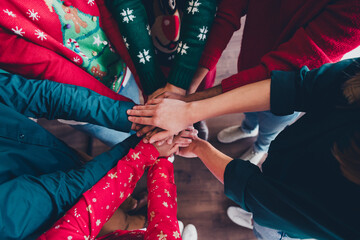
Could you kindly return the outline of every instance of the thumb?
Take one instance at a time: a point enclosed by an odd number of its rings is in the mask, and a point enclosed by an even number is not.
[[[150,138],[149,141],[151,143],[153,143],[164,139],[169,137],[173,135],[170,131],[162,131],[158,133],[157,133]]]

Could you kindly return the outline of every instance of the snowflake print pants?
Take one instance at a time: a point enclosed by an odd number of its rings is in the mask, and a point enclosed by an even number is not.
[[[95,239],[104,224],[121,204],[133,191],[137,182],[143,174],[145,167],[149,166],[148,177],[148,219],[149,223],[146,231],[140,230],[131,231],[119,230],[104,236],[98,239],[125,240],[141,239],[152,240],[176,240],[181,239],[176,215],[177,211],[176,187],[174,183],[173,166],[166,158],[158,158],[158,153],[154,146],[144,143],[142,140],[134,149],[130,149],[129,153],[97,183],[83,195],[77,203],[61,218],[54,224],[52,228],[38,238],[42,240],[46,239],[85,240]]]

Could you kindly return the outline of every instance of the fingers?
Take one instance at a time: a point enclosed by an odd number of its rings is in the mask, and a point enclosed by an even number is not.
[[[137,131],[137,136],[140,136],[138,137],[145,135],[143,134],[147,134],[151,132],[155,127],[156,126],[143,126],[142,128]]]
[[[130,121],[137,124],[148,125],[154,125],[154,120],[153,118],[145,117],[139,117],[129,116],[128,119]]]
[[[152,99],[147,102],[145,106],[150,105],[156,105],[162,102],[163,100],[163,98],[154,98],[156,99]]]
[[[156,105],[137,105],[132,108],[134,110],[151,110],[156,108]]]
[[[159,132],[154,135],[150,138],[149,142],[152,143],[165,139],[173,135],[174,134],[169,131],[162,131],[160,132]]]
[[[149,117],[154,115],[155,111],[153,110],[138,110],[130,109],[132,110],[127,110],[127,114],[131,116],[140,116]]]

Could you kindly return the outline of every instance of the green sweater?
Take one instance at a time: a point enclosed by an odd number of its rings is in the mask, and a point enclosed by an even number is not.
[[[54,119],[58,118],[85,121],[123,131],[129,131],[131,124],[127,119],[126,110],[132,108],[133,103],[117,101],[100,95],[85,88],[48,81],[30,80],[0,70],[0,211],[0,235],[2,240],[9,239],[34,239],[46,230],[71,207],[76,203],[81,194],[89,189],[98,181],[133,147],[139,142],[138,138],[134,136],[115,146],[110,150],[98,156],[84,165],[81,164],[81,159],[76,152],[43,128],[27,117]]]
[[[360,239],[360,186],[347,180],[341,173],[338,161],[334,158],[331,152],[335,141],[340,143],[347,140],[355,131],[360,132],[360,108],[341,108],[348,105],[342,93],[341,87],[343,82],[360,71],[360,59],[342,61],[334,64],[327,64],[318,69],[310,71],[305,67],[298,72],[287,72],[273,71],[271,79],[271,110],[274,114],[281,115],[290,114],[296,111],[307,112],[303,117],[280,133],[271,144],[268,155],[261,172],[258,167],[246,161],[235,159],[227,165],[224,176],[225,194],[247,210],[253,212],[255,221],[259,224],[275,229],[284,231],[291,237],[299,238],[334,239]]]
[[[180,88],[187,89],[198,66],[199,61],[206,42],[206,39],[211,27],[216,12],[217,0],[186,0],[181,7],[183,13],[179,43],[176,55],[167,82],[160,69],[159,64],[155,56],[152,40],[150,35],[147,14],[144,6],[141,0],[107,0],[107,5],[119,25],[119,29],[122,34],[130,55],[134,63],[141,82],[144,93],[148,95],[162,87],[168,82]]]

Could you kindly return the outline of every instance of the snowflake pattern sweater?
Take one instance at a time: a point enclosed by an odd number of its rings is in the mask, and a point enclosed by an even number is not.
[[[240,18],[246,15],[246,25],[244,29],[241,50],[238,61],[238,73],[222,81],[222,87],[224,92],[249,83],[270,78],[270,72],[274,70],[293,71],[299,69],[305,65],[312,69],[327,63],[339,61],[343,55],[360,45],[360,0],[295,0],[289,1],[277,0],[273,1],[263,0],[223,0],[219,5],[217,15],[200,63],[204,67],[211,69],[216,65],[223,51],[230,40],[234,31],[240,29]]]
[[[0,68],[33,79],[47,79],[58,82],[76,85],[88,88],[94,91],[117,100],[128,100],[113,91],[118,91],[124,78],[128,66],[137,80],[136,71],[119,32],[115,21],[104,5],[103,0],[73,1],[50,0],[34,1],[10,0],[12,1],[2,1],[0,5],[0,39],[2,43],[0,47]]]
[[[158,153],[154,146],[150,144],[146,144],[141,141],[135,148],[130,150],[128,154],[118,162],[117,166],[112,169],[97,183],[89,190],[85,192],[79,201],[60,219],[55,223],[51,229],[38,238],[41,240],[50,239],[85,240],[91,240],[95,239],[102,227],[120,205],[132,192],[137,182],[144,172],[145,167],[149,165],[148,178],[148,226],[147,231],[139,230],[131,231],[119,230],[99,238],[99,239],[124,240],[138,240],[142,239],[153,240],[181,240],[176,213],[177,215],[176,188],[174,183],[173,166],[167,159],[163,158],[157,159]]]
[[[145,8],[141,0],[107,0],[107,6],[117,21],[120,30],[123,35],[130,53],[139,75],[145,94],[150,94],[159,88],[164,86],[166,82],[156,59],[147,15]],[[183,89],[187,89],[197,68],[207,37],[208,32],[211,27],[215,13],[217,4],[217,0],[186,0],[180,8],[183,13],[181,25],[180,37],[174,62],[168,77],[168,82]]]

